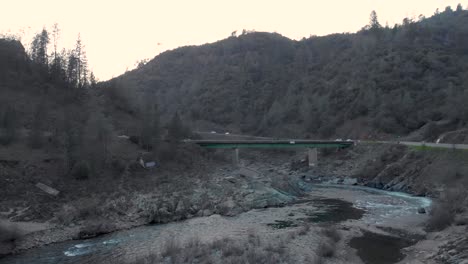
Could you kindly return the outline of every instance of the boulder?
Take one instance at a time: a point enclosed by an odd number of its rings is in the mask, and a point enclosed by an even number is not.
[[[357,183],[357,179],[355,178],[349,178],[347,177],[343,179],[343,184],[346,185],[356,185]]]
[[[206,210],[203,210],[202,216],[205,216],[203,217],[209,216],[213,214],[212,210],[208,209],[204,209]]]

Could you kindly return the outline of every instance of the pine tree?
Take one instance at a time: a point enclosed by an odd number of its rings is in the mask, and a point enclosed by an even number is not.
[[[73,51],[71,51],[68,53],[67,66],[67,78],[68,82],[71,86],[76,88],[78,85],[78,77],[77,79],[78,73],[78,60]]]
[[[157,105],[147,101],[144,105],[146,106],[142,109],[141,114],[142,118],[140,128],[140,143],[142,147],[148,150],[153,149],[158,146],[161,136],[160,130],[159,113]]]
[[[82,42],[80,34],[79,34],[74,48],[71,53],[73,56],[72,61],[74,66],[71,71],[69,68],[69,73],[75,75],[71,79],[75,87],[79,88],[83,88],[87,87],[88,83],[88,65],[87,58],[84,46]]]
[[[58,55],[57,51],[59,35],[60,35],[60,28],[59,28],[57,23],[54,23],[53,27],[52,28],[52,32],[53,42],[54,50],[53,55],[54,61],[54,65],[57,65]]]
[[[85,87],[85,88],[89,86],[88,71],[88,62],[86,54],[84,50],[85,49],[82,49],[81,64],[80,62],[81,67],[81,71],[80,82],[81,88]]]
[[[382,27],[379,22],[378,19],[377,14],[375,10],[373,10],[370,15],[370,25],[369,23],[370,29],[380,29]]]
[[[81,160],[87,160],[87,164],[88,163],[93,174],[97,174],[105,165],[108,158],[108,150],[111,138],[112,129],[108,120],[96,106],[91,103],[91,108],[94,109],[87,120],[82,141],[83,150],[81,154],[82,156]]]
[[[174,141],[175,142],[179,141],[183,139],[190,134],[188,130],[183,124],[178,112],[176,112],[170,122],[168,126],[168,137],[170,141]]]
[[[49,43],[50,39],[49,40],[49,35],[46,29],[44,28],[43,30],[34,37],[31,46],[31,59],[38,64],[43,66],[47,66],[48,64],[48,58],[47,47]]]
[[[76,59],[76,81],[77,83],[76,84],[78,88],[81,88],[82,86],[81,79],[82,81],[81,75],[82,77],[82,55],[83,57],[81,38],[79,33],[76,43],[75,48],[73,52]]]
[[[58,41],[60,33],[60,30],[57,23],[55,23],[52,28],[52,32],[53,44],[54,50],[52,55],[53,57],[52,65],[51,69],[51,73],[54,78],[57,79],[59,78],[62,70],[62,63],[61,58],[57,51],[58,45]]]
[[[97,81],[95,77],[93,72],[91,70],[90,74],[89,81],[91,88],[95,88],[97,83]]]

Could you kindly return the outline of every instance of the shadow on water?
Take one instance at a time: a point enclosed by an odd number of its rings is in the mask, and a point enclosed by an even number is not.
[[[408,239],[397,237],[385,235],[378,234],[367,231],[365,231],[363,235],[364,236],[352,238],[350,242],[351,247],[357,250],[357,253],[364,263],[373,264],[388,264],[395,263],[403,259],[405,256],[400,250],[404,248],[412,245],[416,242]]]
[[[318,223],[336,223],[348,220],[356,220],[361,219],[365,212],[364,210],[353,207],[353,203],[338,199],[325,198],[315,199],[307,202],[313,205],[313,209],[308,209],[303,212],[307,215],[307,217],[294,220],[275,220],[275,223],[266,224],[272,228],[281,229],[291,227],[297,227],[298,223],[295,221]]]
[[[336,223],[348,220],[357,220],[362,218],[365,212],[364,210],[353,207],[353,203],[338,199],[323,198],[321,199],[317,199],[313,201],[313,205],[319,209],[316,211],[307,212],[308,218],[304,219],[310,222],[319,223]]]

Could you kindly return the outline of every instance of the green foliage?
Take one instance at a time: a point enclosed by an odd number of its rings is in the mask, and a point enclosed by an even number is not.
[[[430,18],[422,18],[417,22],[407,18],[402,25],[391,28],[381,26],[374,12],[371,16],[370,26],[354,34],[335,34],[323,37],[313,37],[299,41],[292,41],[277,34],[256,32],[233,36],[218,42],[198,47],[185,47],[161,54],[144,65],[105,84],[111,91],[117,82],[121,84],[121,94],[150,92],[153,101],[158,104],[162,119],[169,119],[176,110],[182,120],[201,121],[235,129],[245,133],[279,136],[288,135],[319,137],[332,137],[349,120],[360,120],[359,124],[366,124],[353,129],[359,137],[379,133],[406,134],[419,129],[428,123],[444,120],[451,123],[444,129],[455,129],[468,125],[467,97],[468,77],[468,11],[460,10],[456,12],[445,11]]]

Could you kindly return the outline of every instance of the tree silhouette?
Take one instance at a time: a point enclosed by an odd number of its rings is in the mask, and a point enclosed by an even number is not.
[[[378,20],[378,18],[377,14],[375,10],[373,10],[370,15],[370,25],[369,23],[370,29],[380,29],[382,27]]]
[[[31,56],[32,60],[38,64],[43,66],[47,66],[48,64],[48,58],[47,47],[49,43],[49,36],[48,32],[45,28],[39,33],[34,36],[31,46]]]

